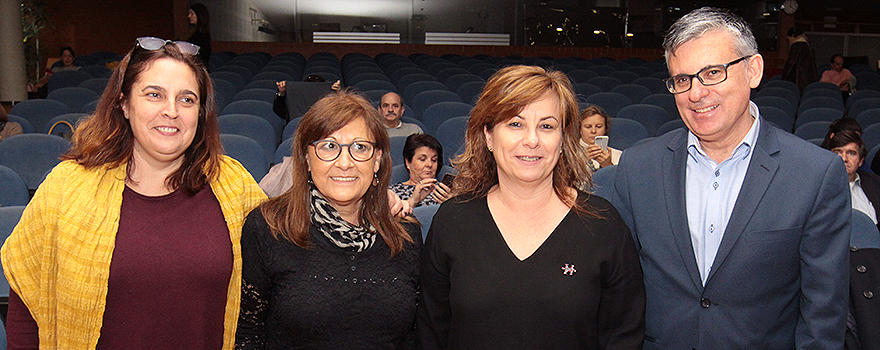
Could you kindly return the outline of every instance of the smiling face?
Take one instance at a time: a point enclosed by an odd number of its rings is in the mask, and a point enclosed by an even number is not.
[[[405,160],[406,166],[409,172],[411,181],[418,182],[421,180],[435,177],[438,165],[438,155],[436,151],[423,145],[415,150],[412,160]]]
[[[184,63],[168,58],[160,58],[148,66],[139,76],[128,93],[122,105],[125,118],[129,120],[134,137],[134,161],[138,159],[156,164],[180,162],[184,152],[191,144],[198,128],[199,104],[199,87],[195,73]]]
[[[740,142],[748,131],[753,121],[749,112],[749,101],[750,89],[757,87],[761,80],[763,69],[763,60],[760,55],[756,55],[728,67],[726,80],[716,85],[706,86],[693,78],[691,89],[685,92],[674,95],[679,112],[688,129],[692,132],[703,142]],[[740,58],[734,48],[733,38],[729,31],[715,30],[706,33],[701,37],[684,43],[669,56],[668,65],[671,76],[682,74],[695,74],[705,67],[713,65],[722,65]]]
[[[582,140],[588,144],[595,144],[595,136],[602,136],[606,135],[606,131],[605,118],[598,114],[594,114],[585,118],[581,122],[581,127],[580,131]]]
[[[560,155],[562,140],[562,116],[559,107],[559,98],[552,94],[545,94],[542,98],[529,104],[517,115],[510,119],[495,125],[492,131],[484,129],[487,145],[492,151],[498,170],[499,184],[527,184],[548,181],[552,183],[552,173]]]
[[[334,208],[345,217],[345,212],[360,212],[362,198],[373,182],[374,175],[379,169],[383,151],[376,149],[369,160],[363,162],[354,160],[350,155],[348,147],[342,147],[340,154],[334,161],[324,161],[317,157],[314,145],[309,145],[308,150],[308,165],[312,180],[315,186]],[[355,141],[376,142],[363,118],[358,118],[321,140],[332,140],[342,144],[349,144]],[[359,218],[345,218],[352,223],[357,223]]]

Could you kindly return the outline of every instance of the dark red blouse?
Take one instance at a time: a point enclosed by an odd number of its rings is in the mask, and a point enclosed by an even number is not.
[[[232,247],[228,231],[219,203],[208,186],[191,198],[181,191],[158,197],[143,196],[126,187],[123,193],[120,221],[110,269],[105,313],[98,349],[157,349],[166,348],[189,349],[220,349],[222,345],[226,298],[233,262]],[[18,296],[11,292],[10,299],[8,330],[11,349],[37,348],[38,340],[37,325]]]

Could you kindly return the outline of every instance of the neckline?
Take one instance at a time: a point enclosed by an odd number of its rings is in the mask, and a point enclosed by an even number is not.
[[[494,230],[493,234],[500,242],[504,246],[505,254],[513,258],[518,264],[526,263],[542,251],[547,249],[543,248],[546,247],[553,237],[557,235],[556,233],[561,225],[573,212],[571,208],[569,208],[565,215],[555,225],[548,236],[527,256],[525,258],[521,259],[514,253],[501,231],[488,205],[488,197],[482,197],[483,202],[482,205],[491,220]]]

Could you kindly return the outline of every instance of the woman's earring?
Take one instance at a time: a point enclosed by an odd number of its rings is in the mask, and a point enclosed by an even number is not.
[[[377,174],[378,173],[374,173],[374,177],[373,184],[374,186],[378,186],[379,184],[379,180]]]
[[[493,150],[491,146],[492,145],[487,145],[487,148],[489,152],[492,152]]]

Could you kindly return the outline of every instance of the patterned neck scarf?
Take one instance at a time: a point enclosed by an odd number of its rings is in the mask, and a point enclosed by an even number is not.
[[[372,247],[378,237],[372,225],[367,222],[367,228],[353,225],[344,220],[339,214],[313,185],[310,190],[311,198],[311,219],[321,233],[337,246],[347,251],[362,252]]]

